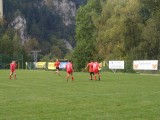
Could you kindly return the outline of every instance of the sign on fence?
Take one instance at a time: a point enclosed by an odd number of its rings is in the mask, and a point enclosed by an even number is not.
[[[65,69],[66,67],[67,62],[60,62],[60,68]]]
[[[51,70],[55,70],[57,68],[54,66],[55,62],[48,62],[48,69]]]
[[[133,69],[136,70],[158,70],[158,60],[135,60],[137,61],[133,61]]]
[[[109,61],[109,69],[124,69],[124,61]]]
[[[46,67],[46,62],[36,62],[35,64],[37,69],[45,69]]]

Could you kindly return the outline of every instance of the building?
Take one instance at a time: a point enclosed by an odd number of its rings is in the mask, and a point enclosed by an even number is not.
[[[3,16],[3,0],[0,0],[0,17],[2,20]]]

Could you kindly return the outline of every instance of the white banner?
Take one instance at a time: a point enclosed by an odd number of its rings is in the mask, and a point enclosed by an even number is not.
[[[109,61],[109,69],[124,69],[124,61]]]
[[[133,61],[133,69],[136,70],[158,70],[158,60],[135,60],[137,61]]]
[[[64,68],[66,68],[66,64],[69,62],[60,62],[60,68],[66,69]]]

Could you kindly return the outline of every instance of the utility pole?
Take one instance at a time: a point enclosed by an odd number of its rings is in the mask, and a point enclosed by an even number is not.
[[[38,53],[42,52],[41,51],[35,50],[36,51],[31,51],[32,55],[33,54],[34,61],[36,64],[37,61]]]
[[[31,51],[32,55],[33,53],[34,63],[34,67],[36,70],[37,57],[38,59],[38,53],[42,52],[38,50]]]

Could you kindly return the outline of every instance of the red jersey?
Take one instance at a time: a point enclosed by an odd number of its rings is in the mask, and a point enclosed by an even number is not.
[[[15,70],[15,69],[17,65],[16,63],[10,63],[10,68],[11,70]]]
[[[99,70],[98,71],[99,65],[99,63],[98,62],[94,62],[93,65],[93,72],[97,73]]]
[[[89,72],[93,72],[93,62],[91,62],[87,64],[87,67],[89,67]]]
[[[59,67],[60,63],[59,61],[56,61],[54,65],[55,67]]]
[[[73,69],[72,64],[73,63],[68,62],[66,65],[66,71],[68,72],[72,72]]]

